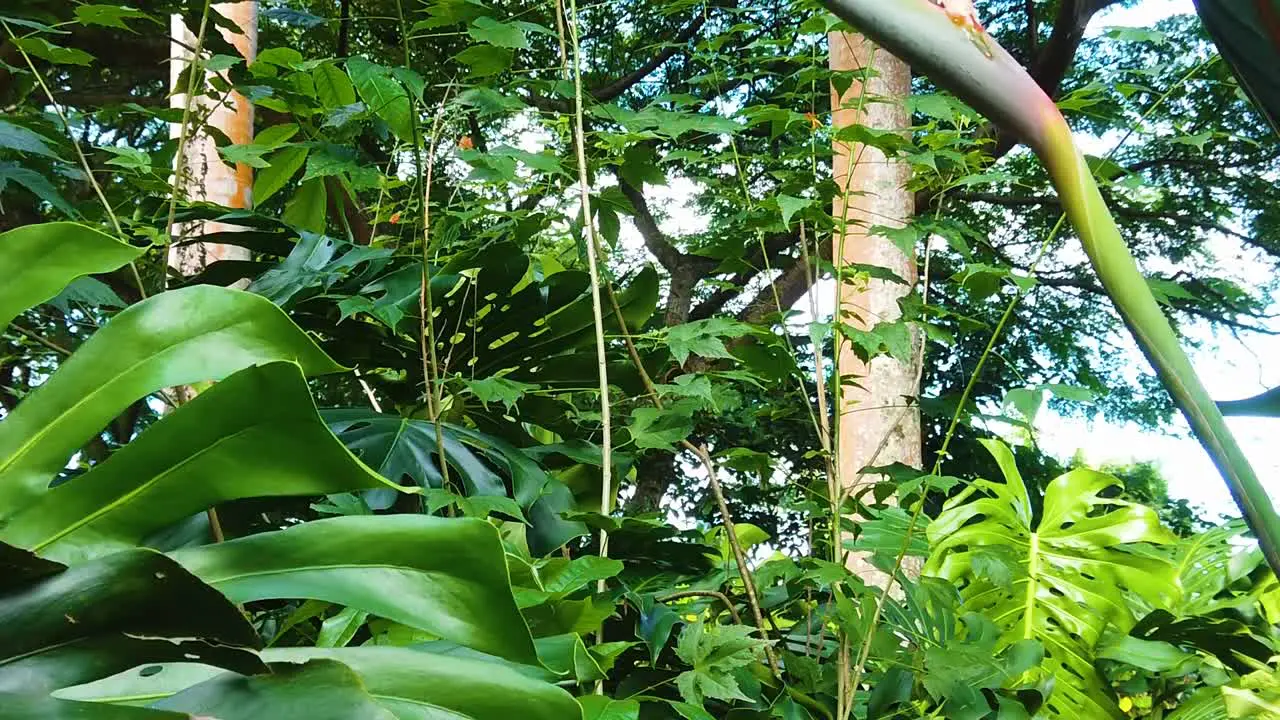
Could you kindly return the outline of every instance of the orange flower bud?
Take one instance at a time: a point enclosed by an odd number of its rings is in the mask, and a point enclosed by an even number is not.
[[[459,141],[458,145],[461,150],[471,150],[475,148],[474,143],[470,136],[463,136]]]

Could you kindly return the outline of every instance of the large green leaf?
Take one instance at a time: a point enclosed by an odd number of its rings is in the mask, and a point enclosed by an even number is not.
[[[275,663],[270,674],[248,677],[225,673],[155,703],[153,707],[222,720],[394,720],[395,716],[381,706],[367,691],[360,677],[344,664],[328,659],[315,659],[302,664]]]
[[[1196,6],[1206,28],[1223,56],[1233,68],[1242,86],[1277,131],[1280,132],[1280,0],[1196,0]]]
[[[120,313],[79,348],[49,379],[0,422],[0,511],[24,506],[47,491],[48,484],[72,454],[131,403],[159,389],[226,376],[251,365],[281,360],[297,361],[307,374],[341,371],[280,309],[258,295],[210,286],[194,286],[157,295]],[[259,407],[248,410],[252,414],[266,409]]]
[[[346,664],[362,677],[370,693],[400,720],[433,720],[438,717],[453,720],[578,720],[582,713],[571,695],[555,686],[535,679],[502,664],[450,655],[437,655],[407,648],[369,647],[332,649],[293,648],[267,651],[263,656],[271,661],[302,661],[314,658],[329,658]]]
[[[228,600],[170,559],[156,552],[138,549],[119,553],[49,575],[0,594],[0,692],[44,698],[52,690],[97,680],[145,663],[183,661],[200,662],[251,674],[267,670],[251,649],[259,643],[254,629]]]
[[[0,528],[0,539],[55,559],[72,560],[134,545],[150,534],[215,504],[242,498],[336,493],[390,484],[360,462],[336,440],[318,416],[299,366],[288,361],[245,369],[208,389],[90,471],[48,490],[35,503],[0,510],[9,515]]]
[[[0,234],[0,275],[6,279],[0,286],[0,329],[5,328],[20,312],[52,299],[76,277],[112,271],[140,256],[144,251],[87,226],[68,222],[58,222],[24,226]]]
[[[354,670],[362,679],[368,692],[400,720],[577,720],[582,716],[576,702],[568,693],[500,660],[489,660],[457,653],[439,654],[418,649],[373,646],[354,648],[283,648],[263,650],[262,657],[276,668],[282,663],[302,663],[319,659],[338,661]],[[57,694],[62,697],[99,702],[126,702],[133,698],[166,698],[202,682],[225,675],[214,668],[170,662],[151,668],[151,672],[131,671]]]
[[[559,514],[577,509],[573,494],[521,450],[498,438],[469,428],[445,423],[440,426],[446,456],[454,481],[460,478],[468,495],[507,495],[506,484],[495,468],[510,480],[513,497],[525,512],[532,526],[528,536],[532,553],[541,555],[588,531],[583,523],[564,520]],[[429,421],[382,414],[360,409],[334,409],[321,412],[330,427],[349,448],[388,479],[399,481],[407,477],[420,487],[440,488],[443,482],[437,458],[438,448],[435,425]],[[394,499],[393,490],[379,489],[365,494],[372,508],[387,508]]]
[[[1081,468],[1057,477],[1046,488],[1041,518],[1034,523],[1032,504],[1009,449],[999,442],[985,441],[1005,475],[1003,484],[980,479],[950,501],[928,530],[932,552],[924,571],[959,585],[963,611],[980,613],[996,622],[1001,632],[998,650],[1023,640],[1040,640],[1046,652],[1043,667],[1057,677],[1055,688],[1045,707],[1052,717],[1123,717],[1093,665],[1093,650],[1108,627],[1127,633],[1135,621],[1130,602],[1134,598],[1155,607],[1169,604],[1177,595],[1175,566],[1157,554],[1136,552],[1133,543],[1171,543],[1176,540],[1149,507],[1103,497],[1104,492],[1121,484],[1113,477]],[[1012,557],[1013,567],[1005,567],[1005,577],[994,578],[989,566]]]
[[[513,598],[499,535],[493,525],[478,519],[449,519],[419,515],[347,516],[309,522],[289,529],[174,553],[174,557],[193,573],[238,603],[267,599],[315,599],[344,605],[405,624],[484,652],[520,662],[538,664],[533,641]]]
[[[438,453],[436,425],[428,421],[383,414],[363,409],[334,409],[322,411],[322,415],[336,435],[365,462],[392,481],[410,480],[421,488],[442,488],[443,479],[436,457]],[[460,438],[457,426],[442,424],[440,428],[446,458],[454,480],[460,479],[468,495],[507,495],[504,481]],[[385,509],[395,497],[387,497],[380,501],[376,498],[369,504],[376,509]],[[541,480],[545,483],[547,477],[543,473]]]

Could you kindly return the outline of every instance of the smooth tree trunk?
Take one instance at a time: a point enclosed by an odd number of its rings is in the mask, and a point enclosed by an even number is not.
[[[254,128],[253,106],[242,94],[233,91],[224,96],[201,95],[193,99],[183,155],[176,187],[180,197],[193,201],[206,201],[234,209],[252,208],[253,169],[242,162],[231,168],[219,155],[212,136],[205,128],[215,128],[236,144],[252,143]],[[170,246],[169,266],[184,276],[195,275],[217,260],[249,260],[249,250],[237,246],[211,243],[179,244],[205,235],[236,229],[222,223],[206,221],[181,224],[171,230],[176,241]],[[211,5],[209,13],[220,13],[240,29],[237,34],[208,20],[206,32],[218,32],[239,51],[248,64],[256,57],[258,2],[248,1]],[[191,29],[186,27],[181,16],[175,15],[171,17],[171,53],[170,67],[171,107],[182,109],[186,106],[186,81],[182,76],[191,59],[190,48],[196,47],[197,39]],[[170,136],[179,138],[182,127],[173,123]]]
[[[900,463],[919,468],[922,462],[921,424],[916,399],[918,394],[917,369],[886,355],[864,362],[855,354],[851,343],[837,335],[837,367],[841,387],[837,390],[838,464],[840,482],[847,495],[857,493],[861,485],[881,481],[879,476],[861,474],[865,467]],[[909,222],[914,212],[913,194],[906,189],[912,171],[904,160],[887,158],[879,149],[838,140],[834,141],[833,175],[839,190],[832,210],[837,223],[832,253],[836,263],[884,266],[911,284],[917,278],[914,258],[905,254],[888,239],[871,231],[875,226],[901,227]],[[833,131],[859,124],[873,129],[906,132],[911,120],[905,101],[910,92],[910,71],[906,64],[859,34],[836,32],[829,34],[829,64],[833,71],[856,71],[870,67],[866,83],[860,73],[844,94],[832,87]],[[880,322],[892,322],[900,317],[898,301],[909,292],[910,287],[878,279],[846,279],[840,290],[840,322],[867,331]],[[861,555],[851,553],[847,564],[864,580],[882,583],[886,578]]]

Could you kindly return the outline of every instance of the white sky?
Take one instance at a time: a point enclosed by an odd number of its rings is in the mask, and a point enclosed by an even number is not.
[[[1080,448],[1091,463],[1154,460],[1168,481],[1171,495],[1197,503],[1213,514],[1239,515],[1222,480],[1203,449],[1189,435],[1180,417],[1176,435],[1140,431],[1137,427],[1048,417],[1038,425],[1040,444],[1057,456],[1068,457]],[[1192,354],[1193,362],[1213,397],[1222,400],[1246,397],[1280,384],[1280,364],[1270,360],[1280,356],[1280,338],[1254,334],[1240,341],[1225,333],[1216,336],[1202,330],[1196,336],[1205,346]],[[1269,444],[1280,439],[1280,419],[1231,418],[1228,422],[1274,500],[1280,496],[1280,456]],[[1135,7],[1107,12],[1094,22],[1091,33],[1108,26],[1143,26],[1173,14],[1195,12],[1192,0],[1146,0]],[[1146,367],[1142,358],[1135,356],[1134,362]]]

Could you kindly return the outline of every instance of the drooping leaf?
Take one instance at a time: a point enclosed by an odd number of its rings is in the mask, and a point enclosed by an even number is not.
[[[59,157],[48,145],[49,139],[31,130],[4,120],[0,120],[0,148],[6,149],[53,158]]]
[[[20,312],[52,299],[77,277],[112,271],[139,257],[144,251],[87,226],[68,222],[24,225],[0,235],[0,271],[7,279],[0,287],[0,328],[6,327]]]
[[[59,193],[48,178],[36,171],[22,166],[15,162],[3,161],[0,165],[0,192],[4,192],[10,181],[21,186],[41,200],[68,216],[75,217],[79,214]]]
[[[468,496],[495,497],[508,495],[505,478],[509,479],[513,497],[531,524],[529,539],[532,552],[539,555],[556,549],[572,538],[586,533],[584,524],[564,520],[559,513],[577,509],[573,496],[565,486],[549,475],[523,451],[496,437],[471,429],[443,422],[440,427],[452,483],[460,480]],[[406,478],[421,488],[443,488],[443,476],[439,468],[436,426],[428,421],[381,414],[359,409],[333,409],[323,413],[331,428],[349,448],[388,479],[399,482]],[[394,499],[394,491],[383,489],[366,494],[366,501],[376,509],[386,509]]]
[[[1243,87],[1276,131],[1280,134],[1280,23],[1280,5],[1274,0],[1197,0],[1196,7],[1205,26],[1221,53],[1231,66]]]
[[[194,286],[156,295],[121,312],[96,333],[46,381],[0,422],[0,512],[13,512],[47,491],[47,486],[70,456],[129,404],[159,389],[224,377],[250,365],[281,360],[297,361],[308,375],[342,370],[329,358],[271,302],[253,294],[211,286]]]
[[[77,566],[6,590],[0,597],[0,694],[45,696],[53,690],[97,680],[145,663],[183,661],[201,662],[249,674],[267,669],[252,651],[259,641],[253,628],[230,602],[164,555],[146,550],[130,550]]]
[[[87,473],[40,493],[36,501],[5,507],[0,539],[35,551],[52,559],[78,559],[136,545],[149,535],[216,504],[243,498],[337,493],[389,484],[343,448],[319,417],[299,366],[288,361],[244,369],[197,396]]]
[[[353,516],[311,521],[283,531],[259,534],[220,544],[178,551],[172,555],[193,573],[238,603],[267,599],[316,599],[347,606],[420,629],[492,655],[532,664],[538,663],[531,637],[512,596],[498,533],[485,521],[461,518],[450,519],[408,514],[384,516]]]
[[[368,691],[359,675],[339,661],[318,658],[301,664],[274,663],[269,674],[247,677],[225,673],[155,703],[153,707],[222,720],[258,720],[269,717],[284,720],[395,720],[396,715],[378,703]]]

